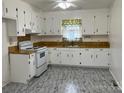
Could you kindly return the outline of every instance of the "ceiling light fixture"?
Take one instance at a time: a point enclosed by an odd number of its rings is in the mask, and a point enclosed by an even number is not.
[[[58,2],[58,4],[53,8],[59,7],[65,10],[66,9],[72,6],[72,7],[76,7],[77,6],[67,0],[62,0]]]
[[[58,3],[58,6],[63,9],[66,9],[70,7],[71,5],[71,3],[65,2],[61,2],[63,3]]]

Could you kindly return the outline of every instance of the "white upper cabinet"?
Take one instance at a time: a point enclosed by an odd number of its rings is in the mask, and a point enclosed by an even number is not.
[[[3,1],[2,4],[2,17],[6,16],[5,15],[5,3],[4,2],[6,1]]]
[[[85,35],[94,35],[94,16],[91,14],[86,14],[88,15],[84,15],[82,19],[82,34]]]
[[[107,13],[98,13],[100,14],[96,14],[94,17],[94,23],[95,21],[94,25],[95,23],[94,27],[95,25],[94,29],[95,28],[94,30],[96,31],[94,31],[96,35],[108,35],[109,33],[108,29],[109,31],[108,26],[109,21],[108,23],[109,19],[108,20],[109,16]]]
[[[45,35],[61,35],[61,21],[59,17],[59,16],[52,14],[45,14],[44,19],[43,17],[44,22],[42,23],[44,24],[43,28],[44,26],[42,34]]]
[[[14,5],[15,1],[16,0],[3,0],[3,3],[4,7],[3,5],[4,9],[4,17],[15,18],[16,18],[16,6]]]
[[[17,17],[17,36],[25,36],[25,32],[26,33],[25,31],[26,27],[26,20],[25,22],[26,16],[26,11],[24,7],[25,7],[25,4],[18,2],[18,6],[16,7]]]
[[[50,16],[48,16],[44,18],[44,31],[43,29],[44,35],[54,35],[55,34],[54,31],[54,22],[53,24],[54,20],[54,17]]]
[[[31,22],[32,12],[29,6],[28,6],[26,7],[25,8],[25,17],[24,15],[25,19],[24,17],[25,24],[25,28],[28,30],[31,30]]]
[[[61,21],[58,15],[56,18],[55,16],[53,22],[54,26],[53,24],[54,28],[54,34],[57,35],[61,35]]]
[[[8,27],[13,26],[14,30],[13,30],[10,28],[8,28],[9,30],[8,35],[11,36],[25,36],[25,34],[30,33],[41,33],[41,27],[40,27],[42,20],[40,23],[40,15],[41,17],[39,10],[40,9],[37,9],[26,3],[22,1],[18,0],[3,0],[3,12],[2,17],[7,19],[10,20],[14,20],[17,22],[12,21],[14,22],[11,21],[7,23],[13,23],[13,25],[11,24],[8,25],[10,26]]]

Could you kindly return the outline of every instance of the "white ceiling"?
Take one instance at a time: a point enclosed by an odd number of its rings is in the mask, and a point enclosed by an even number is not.
[[[109,8],[112,4],[114,0],[75,0],[75,1],[71,3],[73,3],[78,6],[74,8],[75,7],[71,7],[66,10],[72,10],[87,9],[96,9],[105,8]],[[35,5],[34,6],[39,8],[43,11],[60,11],[63,9],[57,8],[54,9],[53,7],[58,3],[54,2],[58,0],[23,0],[31,4],[31,5]]]

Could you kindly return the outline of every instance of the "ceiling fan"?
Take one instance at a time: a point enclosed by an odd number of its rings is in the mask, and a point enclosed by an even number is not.
[[[70,7],[78,7],[76,5],[71,2],[74,2],[78,0],[56,0],[58,1],[54,1],[58,4],[53,7],[55,8],[60,7],[60,8],[65,10],[66,9]]]

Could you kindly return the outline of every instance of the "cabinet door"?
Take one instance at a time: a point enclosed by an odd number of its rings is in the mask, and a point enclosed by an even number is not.
[[[83,53],[82,51],[81,59],[82,65],[85,66],[92,66],[94,61],[93,53],[94,55],[94,53],[92,49],[85,49]]]
[[[46,29],[47,28],[46,23],[47,23],[46,20],[48,19],[44,18],[41,20],[43,20],[43,24],[42,33],[40,34],[45,35],[47,34]]]
[[[80,61],[79,56],[80,58],[78,49],[74,49],[73,51],[70,51],[70,53],[71,65],[79,65]]]
[[[16,5],[15,0],[3,0],[4,4],[5,12],[5,17],[16,18],[16,8],[15,3]]]
[[[31,30],[32,28],[32,33],[36,33],[36,29],[37,31],[36,26],[37,21],[36,23],[37,19],[37,16],[35,12],[33,11],[32,10],[31,21],[31,25],[32,23]]]
[[[95,64],[93,65],[98,66],[108,66],[109,64],[109,60],[110,62],[109,57],[110,56],[109,53],[108,49],[97,49],[95,53]]]
[[[51,64],[60,64],[61,63],[61,59],[60,52],[58,50],[54,49],[52,49],[50,53],[50,60]]]
[[[25,36],[25,13],[24,9],[18,8],[16,9],[18,10],[17,13],[18,17],[17,18],[17,36]]]
[[[53,35],[54,34],[53,23],[54,18],[52,17],[47,17],[46,20],[46,34],[49,35]]]
[[[31,10],[26,8],[25,11],[25,27],[27,30],[31,30]]]
[[[41,34],[42,34],[43,28],[43,19],[41,15],[39,18],[39,29]]]
[[[36,65],[35,54],[30,54],[29,57],[29,79],[33,77],[35,74]]]
[[[101,14],[96,14],[95,19],[95,34],[98,35],[107,35],[108,33],[108,15],[107,14],[99,13]]]
[[[85,35],[93,35],[94,33],[94,16],[90,14],[89,15],[85,15],[82,19],[82,25],[83,29],[82,34]]]
[[[67,51],[62,51],[61,53],[61,57],[62,61],[61,59],[63,65],[71,65],[72,64],[71,57],[70,53]]]
[[[54,25],[54,34],[57,35],[61,35],[61,24],[60,19],[61,18],[57,17],[55,18],[54,19],[54,23],[53,21]]]
[[[5,7],[4,3],[5,5],[4,0],[2,2],[2,17],[5,16],[5,11],[6,13],[5,8]]]

